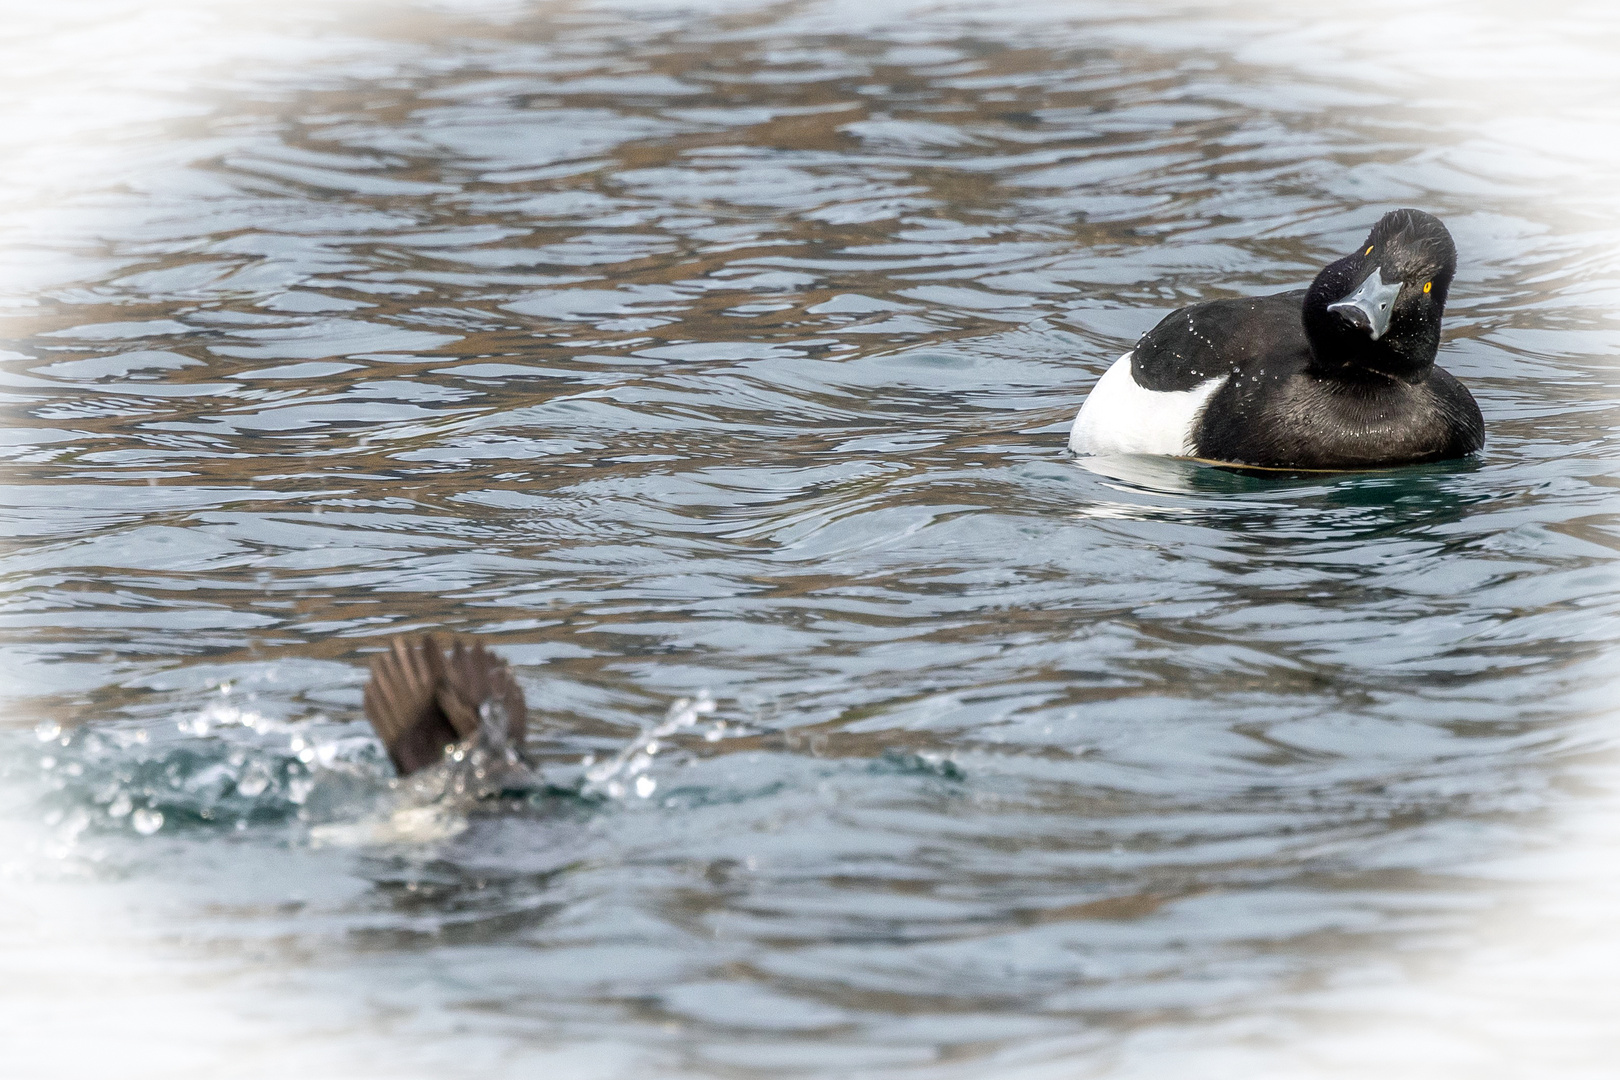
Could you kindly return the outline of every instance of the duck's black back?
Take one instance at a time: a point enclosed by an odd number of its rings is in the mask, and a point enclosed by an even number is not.
[[[1205,381],[1248,367],[1287,373],[1300,370],[1310,361],[1310,351],[1301,318],[1305,289],[1267,296],[1213,301],[1175,310],[1139,340],[1132,354],[1132,376],[1143,389],[1160,392],[1190,390]]]

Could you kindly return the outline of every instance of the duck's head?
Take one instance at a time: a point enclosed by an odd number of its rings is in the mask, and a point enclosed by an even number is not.
[[[1450,234],[1436,217],[1415,209],[1399,209],[1383,215],[1355,253],[1333,263],[1320,272],[1307,293],[1303,313],[1305,328],[1313,353],[1312,368],[1325,374],[1355,367],[1402,379],[1422,378],[1433,363],[1439,343],[1444,306],[1456,267],[1456,250]]]

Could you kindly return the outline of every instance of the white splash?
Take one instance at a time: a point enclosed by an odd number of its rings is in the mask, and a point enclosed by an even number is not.
[[[444,805],[412,806],[399,807],[385,815],[349,822],[337,822],[314,826],[309,831],[310,844],[315,847],[360,847],[390,844],[425,844],[449,839],[465,830],[469,823],[466,815]]]
[[[611,758],[586,768],[582,793],[604,794],[611,798],[623,798],[631,789],[639,798],[646,799],[653,794],[657,786],[655,778],[642,775],[651,767],[653,759],[662,748],[660,741],[695,727],[699,719],[714,712],[717,705],[705,689],[695,699],[681,698],[672,703],[663,722],[645,731]]]

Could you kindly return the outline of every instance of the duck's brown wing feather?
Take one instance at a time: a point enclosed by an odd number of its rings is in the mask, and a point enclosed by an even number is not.
[[[482,644],[456,640],[444,662],[443,677],[438,693],[438,704],[464,739],[478,732],[480,708],[487,702],[497,703],[506,714],[506,740],[521,747],[526,728],[526,709],[522,691],[506,663],[486,650]]]
[[[388,651],[371,660],[371,675],[364,692],[364,710],[400,774],[406,776],[441,760],[446,748],[478,734],[480,706],[487,700],[499,701],[505,708],[510,740],[521,747],[526,717],[522,692],[506,663],[479,645],[454,641],[448,657],[435,635],[425,635],[413,641],[400,637],[393,640]]]
[[[458,741],[458,734],[436,699],[444,663],[438,645],[430,636],[415,642],[395,637],[389,650],[371,661],[371,676],[364,690],[364,710],[400,774],[407,775],[441,760],[444,747]]]

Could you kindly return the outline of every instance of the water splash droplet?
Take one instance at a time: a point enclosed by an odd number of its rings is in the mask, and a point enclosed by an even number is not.
[[[130,814],[133,809],[133,803],[128,793],[120,791],[107,806],[107,815],[113,819],[120,819]]]
[[[164,821],[164,814],[160,811],[147,808],[142,808],[134,811],[131,817],[131,824],[135,831],[142,835],[152,835],[162,828]]]
[[[681,697],[672,703],[663,721],[651,729],[645,730],[610,759],[594,764],[586,763],[584,791],[603,791],[611,798],[623,797],[625,786],[617,777],[638,777],[652,765],[652,756],[664,748],[664,741],[695,725],[698,717],[714,712],[716,705],[705,690],[696,700]]]
[[[66,817],[60,828],[61,838],[67,842],[71,842],[89,827],[91,820],[89,812],[82,807],[75,807]]]
[[[236,788],[238,793],[247,798],[255,798],[264,792],[270,785],[271,778],[266,769],[257,761],[248,766],[236,782]]]
[[[54,721],[46,720],[36,725],[34,732],[37,739],[42,742],[50,742],[59,737],[62,731],[60,724]]]
[[[287,800],[296,805],[303,805],[314,787],[314,780],[310,777],[292,777],[287,784]]]
[[[644,799],[650,797],[656,789],[658,783],[652,776],[642,775],[636,778],[634,787],[637,795]]]

